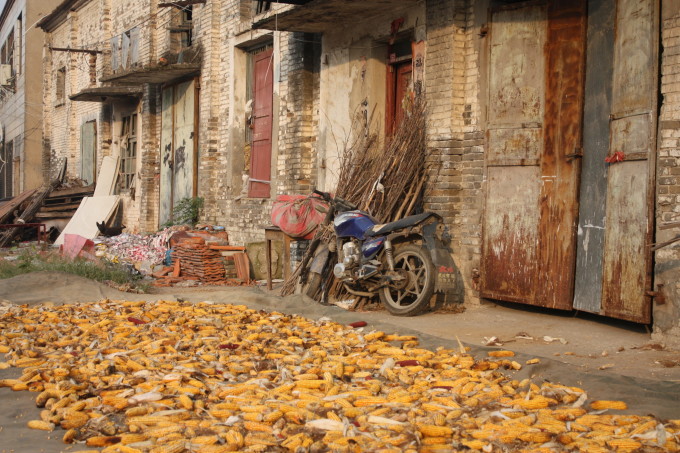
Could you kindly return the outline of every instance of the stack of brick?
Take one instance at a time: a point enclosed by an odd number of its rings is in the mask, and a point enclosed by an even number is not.
[[[173,254],[173,262],[179,262],[180,272],[180,276],[193,277],[198,277],[201,282],[208,284],[220,284],[224,283],[226,278],[224,261],[220,253],[209,248],[204,242],[186,240],[175,246]]]

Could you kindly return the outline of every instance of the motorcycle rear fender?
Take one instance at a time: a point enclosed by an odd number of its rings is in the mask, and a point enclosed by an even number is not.
[[[319,274],[322,274],[330,253],[327,245],[323,245],[319,246],[311,263],[309,268],[311,272],[315,272]]]

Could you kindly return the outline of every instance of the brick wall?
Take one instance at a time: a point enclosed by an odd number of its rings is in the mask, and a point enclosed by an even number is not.
[[[479,127],[480,112],[476,91],[479,81],[479,72],[473,23],[474,19],[470,2],[452,2],[437,0],[430,0],[426,2],[427,14],[427,46],[425,76],[425,88],[429,115],[428,144],[435,169],[431,171],[426,199],[426,209],[441,214],[453,237],[451,245],[454,260],[462,275],[465,286],[465,294],[459,294],[454,299],[460,302],[465,298],[466,303],[477,303],[480,297],[474,288],[473,277],[479,266],[481,237],[481,218],[483,167],[483,132]]]
[[[680,222],[680,81],[680,22],[680,11],[674,12],[665,10],[662,23],[661,86],[662,101],[659,122],[659,135],[657,167],[657,223]],[[654,321],[654,338],[665,342],[670,347],[680,347],[680,242],[656,251],[655,279],[663,298],[655,298],[653,313]],[[656,242],[661,242],[674,238],[678,233],[678,228],[662,230],[656,229]]]

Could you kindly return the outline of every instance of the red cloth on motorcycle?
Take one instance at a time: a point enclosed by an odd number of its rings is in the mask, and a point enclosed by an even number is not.
[[[318,225],[322,223],[329,209],[329,205],[322,198],[315,196],[293,195],[280,195],[274,203],[272,209],[271,218],[274,225],[279,227],[283,232],[292,237],[296,238],[311,239]]]

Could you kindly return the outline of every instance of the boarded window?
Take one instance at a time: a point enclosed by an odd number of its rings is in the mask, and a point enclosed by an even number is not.
[[[88,121],[81,126],[81,179],[87,183],[90,184],[95,182],[96,150],[96,121]]]
[[[65,102],[66,77],[66,67],[62,67],[57,70],[55,88],[56,98],[55,102],[58,106]]]
[[[121,145],[120,160],[120,173],[119,182],[121,190],[127,190],[134,186],[134,180],[136,169],[137,147],[137,114],[132,114],[123,118],[122,123],[120,141]]]
[[[120,48],[120,36],[116,36],[111,39],[111,68],[114,73],[118,68],[120,63],[120,59],[119,55],[120,51],[119,46]]]

